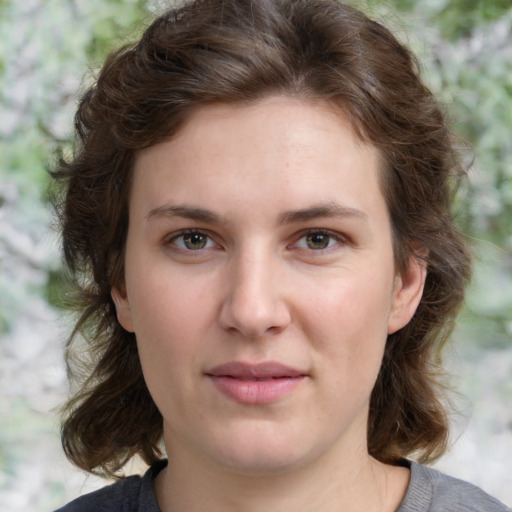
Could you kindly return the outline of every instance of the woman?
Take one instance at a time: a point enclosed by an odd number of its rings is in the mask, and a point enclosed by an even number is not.
[[[196,0],[158,17],[135,46],[122,49],[107,60],[96,83],[82,98],[76,120],[79,147],[74,158],[55,174],[65,186],[61,212],[65,256],[79,287],[82,313],[71,338],[69,360],[73,363],[73,350],[90,354],[91,371],[67,406],[62,431],[63,446],[70,461],[87,471],[113,476],[137,453],[151,466],[144,477],[132,476],[73,502],[60,510],[217,511],[436,511],[447,510],[502,511],[507,508],[478,489],[418,464],[437,459],[446,448],[448,429],[438,365],[440,351],[451,330],[471,270],[468,252],[451,219],[452,188],[464,174],[452,145],[452,137],[437,103],[419,78],[415,59],[387,30],[358,11],[332,0]],[[169,461],[162,459],[161,440]]]

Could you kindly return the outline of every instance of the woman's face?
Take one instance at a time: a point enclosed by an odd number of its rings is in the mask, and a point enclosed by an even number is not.
[[[112,291],[122,326],[136,334],[144,375],[150,392],[164,419],[164,433],[167,451],[175,461],[195,461],[242,473],[284,472],[331,457],[357,458],[366,453],[366,428],[370,395],[380,367],[387,335],[408,323],[421,297],[425,271],[414,259],[406,276],[395,276],[390,220],[379,184],[378,151],[356,139],[347,120],[324,104],[276,96],[245,106],[219,104],[200,108],[173,139],[141,151],[135,162],[126,255],[125,285]]]

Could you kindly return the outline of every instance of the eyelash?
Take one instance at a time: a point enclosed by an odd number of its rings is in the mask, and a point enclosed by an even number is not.
[[[210,243],[214,243],[212,237],[207,233],[203,231],[194,229],[190,229],[188,230],[183,230],[177,233],[174,233],[165,240],[165,245],[170,246],[175,250],[179,250],[185,252],[191,253],[198,252],[206,248],[211,248],[209,247],[203,247],[196,249],[192,249],[185,247],[180,247],[175,243],[180,238],[184,240],[187,235],[191,236],[196,235],[204,237],[206,240],[206,244]]]
[[[331,231],[323,229],[315,228],[301,232],[294,242],[287,247],[321,254],[334,248],[339,245],[344,245],[348,243],[346,237]],[[214,248],[207,246],[215,243],[210,235],[205,231],[193,229],[188,229],[173,234],[165,240],[165,245],[170,246],[173,250],[186,252],[190,254],[199,253],[203,250]],[[314,249],[310,247],[297,247],[300,241],[314,236],[323,236],[328,237],[327,246]],[[205,238],[205,246],[194,249],[187,247],[181,247],[175,242],[182,238],[184,246],[186,243],[184,240],[187,235],[191,236],[196,235]],[[330,245],[332,241],[336,242],[332,245]],[[305,245],[308,244],[306,240]]]
[[[297,246],[298,242],[309,237],[317,236],[319,235],[328,237],[328,246],[324,248],[313,249],[309,247],[298,248],[308,251],[321,254],[333,249],[340,245],[344,245],[348,243],[345,237],[339,234],[325,229],[314,228],[302,232],[296,240],[291,246]],[[332,241],[336,242],[332,245],[329,245]]]

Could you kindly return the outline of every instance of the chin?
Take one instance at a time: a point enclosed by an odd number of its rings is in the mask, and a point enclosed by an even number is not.
[[[217,463],[229,470],[241,474],[258,476],[284,474],[294,470],[306,463],[310,458],[314,458],[314,454],[317,450],[312,447],[308,450],[309,443],[304,439],[299,439],[289,433],[283,432],[263,432],[258,428],[259,432],[247,433],[237,435],[233,433],[226,438],[223,449],[219,445],[211,447],[216,453]]]

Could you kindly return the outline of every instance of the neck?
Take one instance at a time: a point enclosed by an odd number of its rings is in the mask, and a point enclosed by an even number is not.
[[[408,469],[384,465],[363,452],[354,457],[342,464],[337,461],[317,461],[304,467],[272,474],[243,474],[218,467],[209,466],[204,460],[197,464],[189,455],[183,458],[175,452],[168,465],[157,477],[156,492],[162,512],[201,512],[205,510],[212,512],[290,512],[331,512],[335,511],[356,512],[392,512],[397,509],[405,493],[409,479]]]

